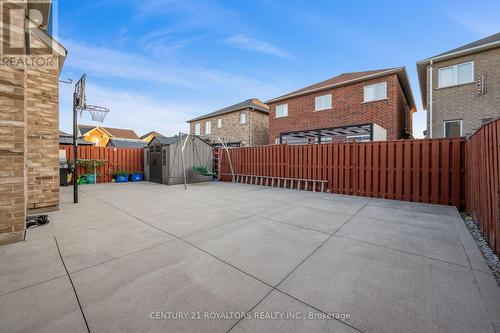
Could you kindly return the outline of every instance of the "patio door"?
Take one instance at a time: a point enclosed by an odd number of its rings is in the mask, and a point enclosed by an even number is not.
[[[150,181],[160,183],[162,183],[162,146],[158,144],[151,146],[150,149]]]

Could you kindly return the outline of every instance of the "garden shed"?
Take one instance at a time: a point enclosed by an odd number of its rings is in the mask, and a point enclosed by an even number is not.
[[[206,167],[208,171],[212,172],[212,146],[198,136],[182,134],[182,136],[166,137],[157,137],[153,138],[144,150],[144,170],[145,180],[169,185],[180,184],[184,184],[184,174],[186,183],[206,182],[212,180],[212,176],[203,176],[196,173],[192,170],[194,165],[202,165]]]

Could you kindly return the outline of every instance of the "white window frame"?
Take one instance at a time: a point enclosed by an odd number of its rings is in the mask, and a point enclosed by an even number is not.
[[[286,102],[285,104],[281,104],[276,106],[275,111],[275,118],[280,118],[289,116],[288,115],[288,105]],[[278,108],[280,108],[282,107],[284,111],[283,114],[278,115]]]
[[[316,96],[315,99],[315,111],[319,111],[331,109],[333,108],[333,98],[332,94],[324,94],[326,95]],[[329,101],[329,105],[328,106],[328,102],[325,106],[325,101]]]
[[[201,124],[199,123],[195,123],[195,135],[200,135],[201,133]]]
[[[280,144],[280,137],[276,137],[275,140],[275,144]]]
[[[206,121],[205,124],[205,135],[211,135],[211,121]]]
[[[217,121],[217,128],[222,128],[222,118],[218,118]]]
[[[449,66],[439,68],[438,71],[438,88],[443,88],[456,86],[460,85],[467,84],[474,82],[474,61],[469,61],[467,62],[461,63]],[[458,67],[467,64],[471,64],[471,71],[470,80],[465,82],[458,82]],[[452,83],[448,85],[443,85],[441,81],[441,72],[444,70],[448,70],[446,69],[451,69],[453,70],[452,77]]]
[[[239,121],[242,125],[247,123],[246,114],[245,112],[241,112],[240,115],[240,121]]]
[[[387,91],[387,82],[380,82],[378,83],[372,84],[364,86],[363,95],[363,102],[365,103],[383,100],[387,99],[388,92]],[[368,88],[372,88],[372,86],[375,90],[374,97],[374,99],[367,100],[367,94],[366,92]],[[377,87],[382,85],[384,86],[385,94],[384,96],[377,96]]]
[[[459,122],[460,124],[460,137],[464,136],[463,125],[463,119],[458,119],[454,120],[448,120],[443,122],[443,137],[446,138],[449,136],[446,136],[446,124],[449,123],[454,123]]]

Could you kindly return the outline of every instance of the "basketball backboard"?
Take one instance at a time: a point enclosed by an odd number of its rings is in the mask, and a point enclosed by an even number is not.
[[[85,73],[76,84],[75,87],[75,108],[80,111],[80,113],[85,109],[86,105],[86,75]]]

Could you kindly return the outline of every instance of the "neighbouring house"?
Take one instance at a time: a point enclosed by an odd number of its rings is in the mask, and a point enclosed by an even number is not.
[[[59,131],[59,145],[73,145],[73,135],[68,133],[62,132],[64,131]],[[79,138],[77,139],[77,143],[78,145],[87,146],[91,146],[94,144],[91,142],[86,141],[81,138]]]
[[[79,137],[81,137],[85,140],[93,143],[99,147],[106,147],[111,139],[117,139],[141,141],[137,135],[133,130],[107,127],[100,127],[102,126],[93,127],[86,125],[79,125]]]
[[[493,35],[476,41],[418,62],[417,67],[423,106],[427,113],[427,124],[426,137],[433,138],[468,136],[480,128],[482,124],[500,116],[500,32]]]
[[[258,99],[253,98],[210,113],[195,118],[187,121],[190,125],[190,133],[204,137],[212,143],[217,145],[219,137],[226,145],[234,146],[259,146],[268,144],[269,110],[268,106]]]
[[[266,102],[269,106],[269,142],[274,143],[307,144],[352,141],[374,141],[412,138],[412,115],[416,111],[416,107],[405,67],[358,72],[346,73],[270,100]]]
[[[163,137],[165,136],[155,131],[152,131],[145,134],[140,137],[141,140],[147,143],[151,142],[152,139],[156,137]]]
[[[21,2],[0,1],[2,29],[0,48],[1,65],[0,74],[0,131],[2,135],[0,151],[0,245],[24,239],[27,212],[33,213],[58,209],[59,202],[59,75],[68,52],[50,34],[50,1],[42,2],[31,0]],[[36,17],[28,17],[32,13],[36,13]],[[37,24],[33,23],[36,18]]]

